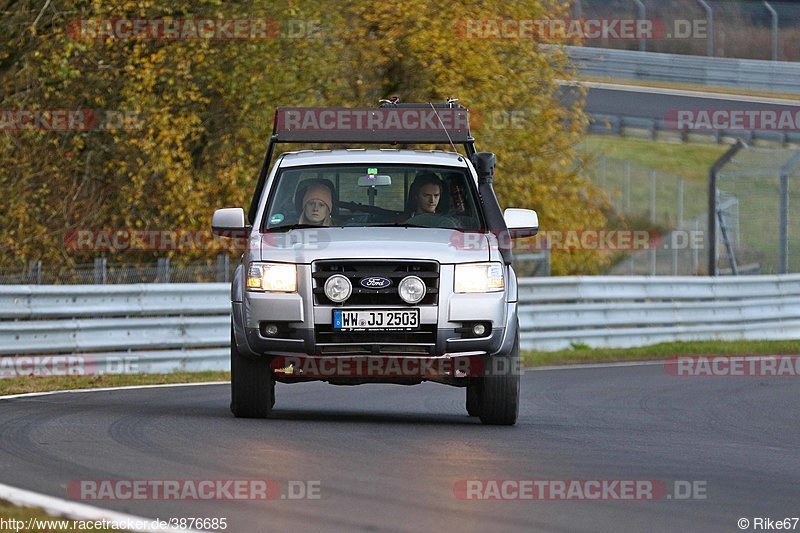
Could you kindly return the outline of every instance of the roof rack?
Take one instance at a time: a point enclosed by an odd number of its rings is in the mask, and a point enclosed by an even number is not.
[[[276,109],[272,133],[248,214],[249,221],[254,221],[260,197],[264,187],[276,145],[281,143],[368,144],[431,144],[462,145],[468,158],[475,153],[474,138],[470,135],[468,110],[457,103],[456,99],[448,99],[446,103],[401,103],[394,97],[390,100],[381,100],[379,108],[310,108],[292,107]]]

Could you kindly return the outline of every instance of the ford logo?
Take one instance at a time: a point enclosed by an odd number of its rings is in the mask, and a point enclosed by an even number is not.
[[[360,280],[360,285],[365,288],[376,289],[380,289],[388,287],[392,284],[392,280],[382,277],[367,277]]]

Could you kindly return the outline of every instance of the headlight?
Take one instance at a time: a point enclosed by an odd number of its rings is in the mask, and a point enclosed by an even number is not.
[[[352,292],[352,285],[348,278],[340,274],[336,274],[327,279],[324,285],[324,291],[327,298],[336,303],[340,303],[348,299]]]
[[[422,300],[426,293],[426,287],[423,281],[418,276],[407,276],[398,284],[398,292],[400,296],[406,303],[415,304]]]
[[[503,265],[500,263],[481,263],[477,264],[470,264],[456,265],[455,270],[455,275],[454,292],[459,293],[497,292],[504,290],[504,282]]]
[[[297,288],[297,274],[296,265],[271,263],[252,263],[249,268],[247,280],[247,289],[252,290],[271,292],[296,292]]]

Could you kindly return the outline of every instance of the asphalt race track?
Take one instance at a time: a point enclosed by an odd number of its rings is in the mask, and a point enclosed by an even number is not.
[[[792,105],[772,103],[769,99],[763,99],[729,95],[709,94],[705,97],[700,93],[655,89],[647,87],[627,87],[607,88],[601,87],[589,87],[586,99],[585,109],[588,113],[608,115],[622,115],[632,117],[655,119],[664,119],[668,112],[680,110],[765,110],[797,112],[800,108],[800,101]],[[571,87],[562,88],[564,102],[571,100]]]
[[[407,387],[391,385],[336,387],[321,383],[277,386],[276,420],[235,420],[228,411],[229,386],[213,385],[65,394],[0,401],[0,482],[67,499],[67,483],[83,479],[255,479],[319,481],[320,499],[249,501],[147,501],[83,502],[144,517],[228,517],[230,532],[295,530],[410,531],[738,531],[738,518],[768,517],[774,519],[800,516],[800,382],[795,378],[673,377],[660,365],[529,371],[523,376],[521,417],[515,427],[487,427],[465,415],[462,390],[435,384]],[[464,479],[525,480],[660,480],[672,494],[675,480],[699,482],[705,489],[706,499],[625,501],[477,501],[456,498],[453,487]]]

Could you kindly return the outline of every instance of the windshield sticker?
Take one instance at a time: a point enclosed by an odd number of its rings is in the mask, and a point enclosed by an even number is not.
[[[278,224],[283,221],[285,217],[284,216],[283,214],[275,214],[271,216],[270,220],[270,224]]]
[[[376,168],[368,168],[367,170],[367,174],[371,175],[375,175],[378,174],[378,169]]]

